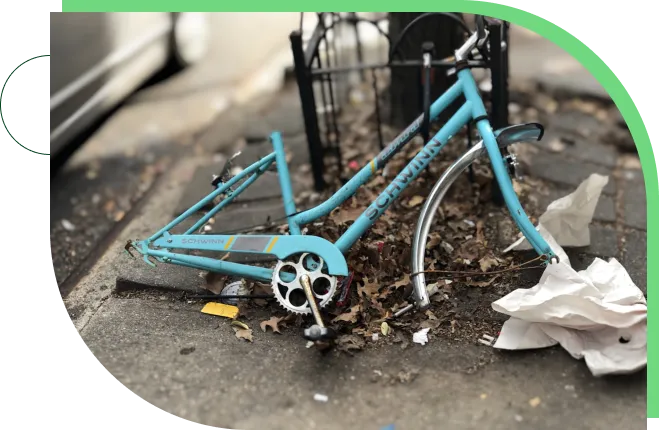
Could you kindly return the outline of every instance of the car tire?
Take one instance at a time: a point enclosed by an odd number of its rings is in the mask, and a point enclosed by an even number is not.
[[[172,14],[173,23],[173,27],[170,39],[170,61],[173,68],[179,70],[184,69],[199,62],[207,53],[209,44],[210,28],[207,13],[185,12]]]

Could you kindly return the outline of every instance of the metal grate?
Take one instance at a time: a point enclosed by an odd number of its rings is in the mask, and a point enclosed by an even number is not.
[[[386,30],[387,18],[383,16],[368,18],[360,16],[353,12],[347,13],[323,12],[316,14],[317,22],[312,31],[304,34],[304,13],[301,14],[300,29],[291,33],[290,38],[296,77],[301,103],[313,177],[316,190],[321,191],[326,187],[324,175],[328,158],[333,158],[342,172],[341,134],[338,124],[338,116],[351,84],[358,83],[365,84],[370,78],[374,97],[374,109],[380,146],[384,147],[382,128],[383,121],[380,103],[382,96],[378,86],[378,71],[404,67],[421,68],[423,58],[403,58],[399,50],[410,30],[432,16],[443,15],[459,20],[461,25],[468,31],[466,23],[452,13],[425,13],[409,23],[393,43]],[[489,70],[491,81],[490,99],[492,124],[496,129],[508,125],[508,23],[497,20],[488,20],[490,31],[490,42],[486,57],[474,61],[473,67]],[[388,57],[380,61],[367,59],[362,40],[362,31],[365,26],[378,33]],[[447,71],[455,66],[450,58],[432,61],[433,70],[439,69]],[[348,33],[352,33],[352,43],[344,43]]]

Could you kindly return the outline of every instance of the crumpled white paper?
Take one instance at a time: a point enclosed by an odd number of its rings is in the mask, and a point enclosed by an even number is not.
[[[608,261],[596,258],[586,270],[580,271],[573,269],[563,250],[548,229],[563,226],[562,213],[576,221],[572,226],[581,225],[581,229],[588,231],[588,226],[601,191],[606,182],[600,175],[592,175],[572,194],[551,204],[554,215],[550,219],[552,223],[538,225],[538,230],[561,258],[559,263],[550,264],[545,270],[538,284],[531,289],[518,289],[492,304],[494,310],[512,316],[504,325],[494,347],[500,349],[515,350],[543,348],[559,344],[577,359],[583,358],[594,376],[634,373],[647,365],[647,303],[643,294],[631,279],[622,265],[615,258]],[[567,234],[562,236],[564,241],[582,246],[587,237],[579,229],[573,229]],[[589,201],[579,203],[579,196]],[[588,224],[580,223],[587,218]]]
[[[428,343],[428,333],[430,329],[428,328],[424,328],[413,334],[413,342],[422,345],[424,345]]]
[[[590,245],[590,233],[588,227],[593,217],[599,198],[604,187],[608,184],[609,178],[598,174],[591,174],[589,178],[583,181],[574,192],[549,204],[544,214],[539,217],[537,229],[542,233],[543,228],[560,246],[570,246],[575,247],[586,246]],[[523,236],[507,248],[504,253],[514,250],[527,250],[532,248],[528,241]]]
[[[510,350],[543,348],[559,344],[577,359],[584,358],[588,367],[595,376],[636,372],[647,365],[647,304],[646,299],[620,263],[613,258],[608,262],[597,258],[586,270],[577,272],[564,261],[549,265],[543,274],[539,283],[531,289],[519,289],[492,304],[493,310],[512,316],[504,325],[494,347]]]

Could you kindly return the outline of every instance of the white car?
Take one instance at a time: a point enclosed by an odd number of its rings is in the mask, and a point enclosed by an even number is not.
[[[209,43],[209,31],[207,17],[204,13],[51,13],[51,62],[50,133],[51,158],[60,154],[74,138],[87,130],[158,72],[166,68],[172,70],[185,68],[204,57]]]

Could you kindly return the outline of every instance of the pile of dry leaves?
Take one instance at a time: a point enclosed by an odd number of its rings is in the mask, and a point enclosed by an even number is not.
[[[347,256],[352,279],[346,300],[328,306],[327,313],[333,327],[345,336],[340,339],[339,347],[347,350],[360,349],[370,343],[401,343],[404,347],[411,339],[411,333],[429,327],[432,334],[444,333],[452,336],[478,338],[483,328],[479,320],[481,313],[470,314],[477,308],[488,307],[491,301],[480,300],[481,293],[469,294],[470,290],[487,289],[501,279],[501,275],[487,275],[492,271],[496,271],[519,264],[510,256],[503,256],[491,242],[496,236],[497,226],[488,221],[489,213],[503,214],[504,209],[493,205],[491,197],[491,172],[485,162],[474,166],[473,177],[466,173],[453,187],[447,195],[428,238],[425,269],[474,273],[474,275],[460,278],[443,274],[426,274],[428,281],[436,286],[438,292],[432,297],[433,307],[424,313],[410,313],[401,318],[391,319],[394,313],[407,305],[412,289],[410,277],[411,247],[420,209],[432,187],[441,174],[466,148],[466,135],[456,136],[426,171],[402,193],[400,197],[353,247]],[[317,235],[334,242],[377,197],[423,146],[418,138],[391,161],[384,174],[376,177],[331,214],[323,223],[309,226],[308,234]],[[349,177],[377,154],[377,145],[368,152],[356,147],[346,151],[347,162],[343,177]],[[364,136],[373,134],[373,130],[362,130]],[[334,183],[334,190],[342,184]],[[482,309],[486,314],[490,309]]]

